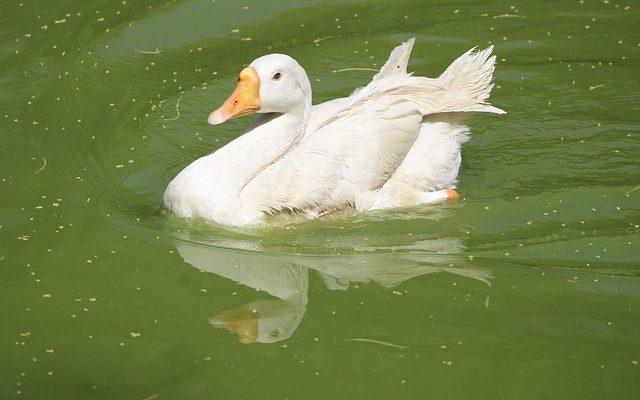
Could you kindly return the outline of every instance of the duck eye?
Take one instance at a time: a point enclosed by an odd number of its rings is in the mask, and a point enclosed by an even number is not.
[[[280,72],[276,72],[273,76],[272,79],[278,81],[276,80],[280,80],[282,75]]]

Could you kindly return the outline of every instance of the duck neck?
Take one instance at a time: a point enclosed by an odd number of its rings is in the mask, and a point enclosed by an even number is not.
[[[223,162],[224,167],[234,178],[227,180],[232,186],[231,190],[237,194],[245,187],[247,183],[263,170],[278,160],[297,144],[304,134],[311,112],[310,102],[304,102],[295,109],[283,114],[264,114],[259,116],[253,128],[216,152],[217,158]]]

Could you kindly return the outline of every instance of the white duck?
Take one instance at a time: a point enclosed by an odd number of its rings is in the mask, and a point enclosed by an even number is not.
[[[179,217],[208,219],[221,224],[240,226],[260,224],[266,215],[281,212],[300,212],[315,216],[352,206],[360,211],[430,203],[458,197],[454,188],[461,159],[460,146],[469,138],[465,119],[469,112],[505,113],[486,102],[493,86],[491,80],[495,62],[491,47],[479,52],[468,51],[456,60],[436,79],[412,76],[405,72],[414,38],[393,50],[388,61],[368,85],[349,96],[311,107],[311,85],[303,68],[291,57],[281,54],[270,54],[257,59],[240,72],[236,89],[220,108],[209,115],[208,122],[214,125],[251,112],[263,113],[246,133],[214,152],[196,160],[177,175],[168,186],[163,197],[163,207]]]

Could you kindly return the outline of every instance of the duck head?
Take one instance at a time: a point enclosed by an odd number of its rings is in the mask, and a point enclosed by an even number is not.
[[[311,86],[305,71],[292,57],[282,54],[269,54],[255,60],[240,72],[235,90],[220,107],[209,115],[208,122],[213,125],[222,123],[229,119],[255,112],[264,113],[284,113],[294,112],[305,107],[311,107]]]

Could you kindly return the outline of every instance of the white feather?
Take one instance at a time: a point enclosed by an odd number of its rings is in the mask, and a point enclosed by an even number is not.
[[[310,92],[306,75],[296,62],[284,55],[269,55],[253,62],[261,77],[260,94],[263,103],[277,108],[280,97],[297,106],[279,116],[261,119],[250,131],[216,152],[197,160],[174,179],[165,193],[163,206],[181,217],[206,217],[222,224],[247,225],[260,223],[265,214],[284,212],[303,212],[315,216],[347,207],[364,210],[429,203],[449,196],[445,189],[454,187],[461,159],[460,146],[469,138],[465,120],[469,112],[505,113],[487,103],[493,85],[491,81],[495,63],[491,47],[481,51],[470,50],[458,58],[437,79],[407,75],[407,66],[414,38],[393,50],[388,60],[370,83],[347,98],[341,98],[310,108]],[[278,82],[263,82],[276,70],[300,80],[300,87],[307,88],[298,94],[278,91]]]

